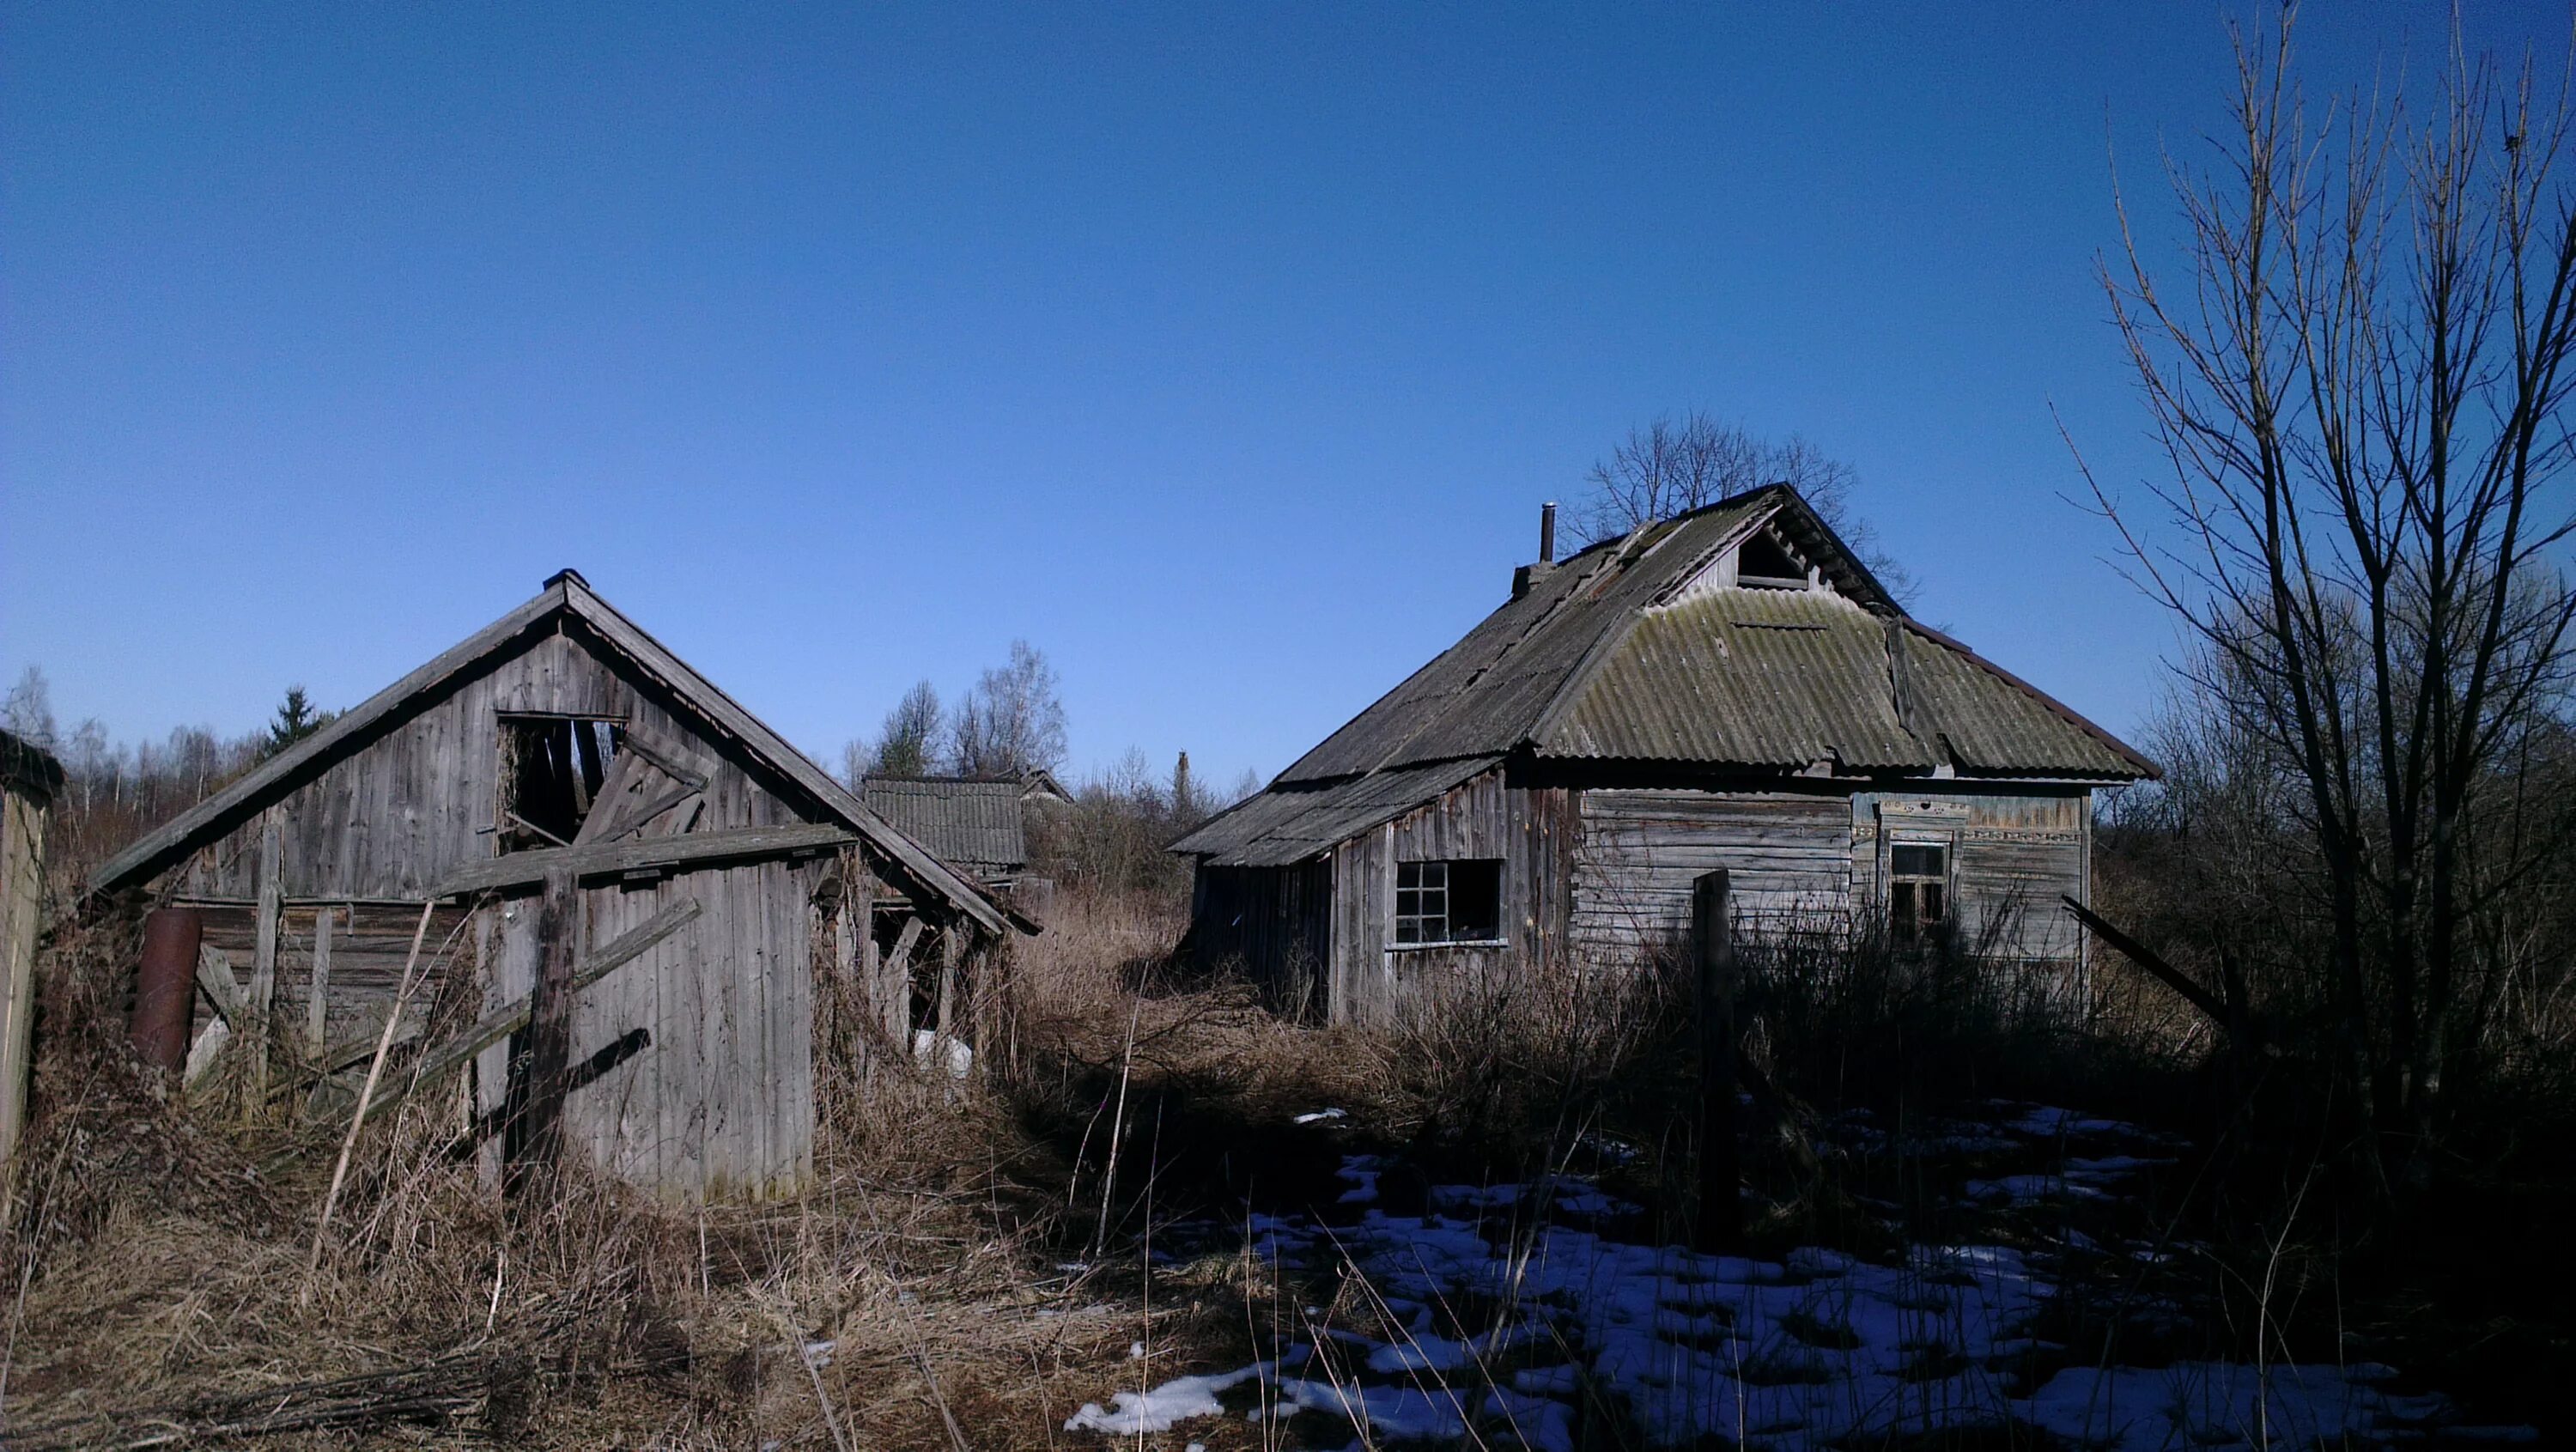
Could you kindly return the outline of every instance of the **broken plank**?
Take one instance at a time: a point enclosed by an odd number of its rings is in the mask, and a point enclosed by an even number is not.
[[[228,955],[216,948],[201,946],[197,970],[197,982],[218,1012],[236,1033],[246,1031],[249,1014],[249,1006],[233,973]]]
[[[425,1052],[414,1069],[401,1084],[380,1089],[369,1103],[369,1113],[399,1102],[465,1064],[476,1055],[529,1024],[532,998],[524,995],[488,1013],[469,1028]],[[655,947],[698,918],[703,910],[696,901],[675,904],[644,924],[607,945],[573,972],[569,991],[578,992]],[[356,1111],[354,1104],[334,1116],[337,1121]]]
[[[845,828],[820,823],[787,827],[751,828],[518,852],[461,867],[433,889],[433,896],[452,897],[476,891],[539,885],[552,873],[563,871],[579,881],[611,877],[641,868],[672,867],[833,849],[858,839]]]

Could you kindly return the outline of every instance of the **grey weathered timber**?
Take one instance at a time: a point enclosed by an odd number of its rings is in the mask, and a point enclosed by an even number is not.
[[[238,985],[228,956],[221,949],[205,946],[200,948],[197,976],[197,982],[217,1011],[236,1034],[247,1033],[250,1025],[250,1008]]]
[[[910,985],[913,955],[924,931],[924,920],[914,915],[906,920],[884,962],[878,982],[878,1004],[889,1039],[901,1053],[910,1053]]]
[[[680,837],[619,840],[572,847],[526,851],[462,867],[441,880],[429,894],[435,897],[458,897],[477,892],[539,885],[559,873],[584,882],[656,869],[802,853],[820,854],[860,840],[842,827],[818,824],[691,833]]]
[[[515,1186],[522,1188],[552,1175],[562,1162],[561,1112],[569,1087],[574,981],[579,946],[580,926],[571,871],[567,867],[547,874],[538,911],[538,973],[531,999],[524,1082],[516,1117],[516,1144],[511,1147]]]
[[[43,876],[52,803],[64,780],[60,767],[48,753],[10,733],[0,731],[0,1205],[14,1202],[17,1148],[26,1116],[32,1066],[32,1029],[35,1010],[34,961],[43,897]]]
[[[274,1038],[273,1015],[276,987],[282,892],[281,835],[277,809],[273,807],[261,819],[260,829],[254,952],[249,1003],[250,1024],[245,1046],[251,1055],[248,1082],[254,1101],[266,1097]]]
[[[311,964],[307,990],[306,1046],[308,1055],[318,1058],[325,1052],[328,1028],[327,1018],[333,919],[336,914],[334,907],[326,905],[316,908]]]
[[[303,776],[314,763],[334,759],[411,701],[434,694],[460,674],[535,627],[564,606],[560,593],[550,588],[256,768],[239,781],[128,847],[97,869],[91,879],[93,890],[103,890],[156,873],[196,848],[208,828],[240,818],[271,798],[278,788]]]
[[[369,1102],[370,1115],[436,1083],[530,1023],[532,1003],[525,994],[484,1015],[465,1031],[425,1051],[400,1084],[382,1084]],[[587,988],[655,948],[702,915],[698,904],[679,904],[605,946],[575,970],[571,982],[575,991]],[[375,1044],[353,1045],[339,1068],[348,1067],[374,1054]],[[354,1101],[336,1115],[340,1120],[357,1111]]]
[[[742,741],[774,743],[773,764],[912,875],[928,884],[989,932],[1009,931],[1009,920],[984,892],[917,845],[891,829],[846,788],[803,755],[589,591],[576,575],[562,580],[568,598],[585,621],[647,671],[659,675],[687,697],[723,731]]]
[[[208,940],[256,978],[262,917],[296,958],[279,978],[272,948],[266,1005],[239,991],[226,1023],[241,1029],[259,1008],[298,1029],[305,1052],[384,1030],[420,904],[434,902],[433,942],[473,943],[474,952],[432,954],[394,1032],[416,1036],[469,962],[485,1012],[536,992],[545,956],[538,889],[550,872],[570,882],[559,920],[594,942],[608,939],[685,900],[706,914],[688,942],[661,944],[613,980],[551,997],[547,1033],[565,1032],[557,1083],[563,1153],[674,1201],[788,1195],[806,1182],[812,1159],[817,888],[846,855],[877,885],[870,914],[952,925],[969,937],[1031,928],[981,885],[904,839],[772,731],[566,573],[532,601],[114,858],[88,885],[99,899],[185,901],[203,913]],[[495,1121],[530,1088],[506,1044],[479,1052],[471,1090],[476,1113]],[[311,930],[318,970],[297,972]]]

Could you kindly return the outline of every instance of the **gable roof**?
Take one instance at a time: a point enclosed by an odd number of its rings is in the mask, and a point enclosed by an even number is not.
[[[892,826],[943,859],[973,868],[1019,868],[1028,861],[1024,822],[1024,800],[1036,792],[1052,792],[1052,787],[1037,787],[1028,778],[903,777],[871,775],[862,782],[861,795],[866,804]]]
[[[579,621],[603,646],[668,692],[715,737],[732,741],[768,770],[785,779],[926,890],[998,935],[1011,920],[981,887],[890,827],[839,782],[591,590],[579,574],[565,569],[549,579],[540,593],[121,852],[91,874],[89,891],[102,894],[148,880],[409,718],[408,706],[425,701],[481,664],[515,649],[566,619]]]
[[[1689,763],[1696,766],[1800,770],[1827,759],[1845,770],[1927,773],[1947,765],[1968,776],[2122,781],[2156,774],[2152,763],[2104,730],[1949,638],[1915,622],[1791,487],[1773,484],[1600,543],[1532,576],[1526,589],[1284,771],[1269,790],[1321,810],[1328,803],[1311,789],[1440,764],[1514,757]],[[1834,593],[1707,588],[1700,584],[1712,565],[1743,539],[1768,526],[1819,567]],[[1222,816],[1173,845],[1181,853],[1238,854],[1253,849]],[[1259,834],[1278,841],[1305,840],[1310,829],[1280,817]]]

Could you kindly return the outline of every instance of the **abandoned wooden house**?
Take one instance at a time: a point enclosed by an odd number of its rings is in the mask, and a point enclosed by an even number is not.
[[[883,820],[947,862],[966,869],[988,885],[1010,893],[1026,907],[1029,899],[1044,897],[1045,887],[1029,875],[1031,830],[1039,813],[1070,805],[1070,797],[1048,772],[1040,768],[1012,777],[870,775],[862,782],[861,798]]]
[[[1728,868],[1739,932],[1884,930],[1902,951],[1948,938],[1997,956],[2039,963],[2079,962],[2084,940],[2058,898],[2088,899],[2092,791],[2155,773],[2139,752],[1961,644],[1915,621],[1790,487],[1771,485],[1552,560],[1553,505],[1542,520],[1540,561],[1515,572],[1510,598],[1463,638],[1300,759],[1267,788],[1188,834],[1171,849],[1194,858],[1191,949],[1205,963],[1239,960],[1284,1003],[1324,1008],[1335,1021],[1378,1019],[1419,991],[1474,973],[1570,962],[1622,962],[1684,942],[1697,877]]]
[[[892,829],[829,775],[564,570],[535,597],[127,849],[92,876],[92,899],[175,912],[201,988],[222,1017],[197,1036],[199,1059],[229,1030],[257,1093],[280,1095],[370,1057],[381,1027],[400,1002],[406,1088],[453,1070],[463,1133],[521,1152],[586,1161],[671,1199],[758,1198],[793,1192],[812,1167],[817,1055],[906,1052],[920,1029],[969,1039],[978,993],[1011,935],[1033,927],[974,880]],[[417,932],[431,974],[406,1000],[399,995]],[[432,1005],[476,1027],[425,1042]],[[835,1021],[817,1003],[852,1006]]]

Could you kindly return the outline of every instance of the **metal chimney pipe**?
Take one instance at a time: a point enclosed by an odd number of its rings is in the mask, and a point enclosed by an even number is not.
[[[201,914],[190,908],[160,908],[149,913],[145,919],[143,948],[137,975],[135,1000],[129,1022],[129,1039],[148,1061],[175,1074],[184,1066],[188,1047],[195,970],[202,933]]]
[[[1542,505],[1538,559],[1541,564],[1552,564],[1554,560],[1557,503],[1547,502]]]

